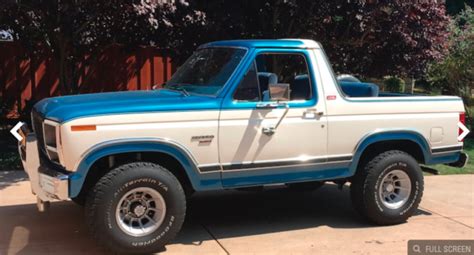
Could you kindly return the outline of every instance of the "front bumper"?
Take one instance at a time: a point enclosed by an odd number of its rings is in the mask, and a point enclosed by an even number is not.
[[[39,202],[49,202],[55,200],[67,200],[69,197],[69,175],[61,172],[45,163],[42,163],[41,155],[38,149],[38,142],[34,133],[30,133],[24,136],[27,142],[19,143],[19,151],[23,166],[29,178],[33,194],[37,195]]]

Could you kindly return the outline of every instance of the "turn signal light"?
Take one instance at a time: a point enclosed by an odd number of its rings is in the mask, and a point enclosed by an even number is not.
[[[75,126],[71,126],[71,131],[95,131],[96,129],[96,125],[79,125]]]
[[[464,126],[466,123],[466,113],[464,112],[462,113],[460,113],[459,118],[459,122],[463,124]],[[463,132],[464,131],[460,128],[458,128],[458,135],[461,135]]]

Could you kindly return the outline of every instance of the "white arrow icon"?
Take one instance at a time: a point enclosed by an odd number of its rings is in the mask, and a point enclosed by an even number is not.
[[[18,141],[22,141],[23,139],[23,138],[18,132],[18,130],[26,123],[24,123],[20,121],[20,122],[17,123],[10,131],[10,132]]]
[[[470,132],[468,128],[461,122],[458,122],[458,127],[463,131],[458,137],[458,141],[463,141],[463,140]]]

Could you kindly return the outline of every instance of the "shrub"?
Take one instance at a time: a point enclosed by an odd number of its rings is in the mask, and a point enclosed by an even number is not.
[[[17,170],[22,169],[22,164],[18,152],[14,151],[12,152],[1,152],[0,155],[0,171],[3,170]]]
[[[403,92],[405,87],[405,81],[397,77],[390,76],[384,78],[384,85],[385,91],[393,92],[397,92],[398,93]]]
[[[449,38],[448,51],[447,55],[440,61],[434,62],[429,66],[427,76],[433,87],[441,90],[442,94],[451,95],[456,95],[462,97],[467,108],[472,105],[471,92],[474,82],[474,10],[467,6],[466,9],[456,16],[450,26],[451,34]]]

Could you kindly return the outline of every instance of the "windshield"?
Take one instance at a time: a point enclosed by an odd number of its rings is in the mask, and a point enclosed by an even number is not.
[[[193,93],[208,95],[216,95],[225,84],[232,74],[242,59],[246,52],[244,49],[230,48],[205,48],[196,51],[177,71],[165,85],[164,88]]]

